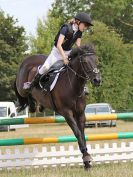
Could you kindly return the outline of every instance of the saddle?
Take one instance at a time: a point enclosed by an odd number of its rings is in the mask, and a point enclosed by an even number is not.
[[[65,71],[66,69],[65,65],[64,65],[63,61],[60,60],[56,62],[50,69],[47,74],[42,75],[39,82],[39,86],[44,90],[49,92],[52,91],[56,84],[59,76],[61,72]]]

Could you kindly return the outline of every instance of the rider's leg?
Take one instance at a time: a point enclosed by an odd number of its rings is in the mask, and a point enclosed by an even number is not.
[[[54,63],[55,57],[54,58],[53,54],[50,54],[49,56],[41,67],[42,68],[38,69],[38,73],[35,75],[34,79],[31,84],[31,87],[36,86],[38,85],[40,78],[42,75],[47,73],[50,68]]]
[[[34,86],[38,85],[40,78],[42,75],[47,73],[51,66],[55,64],[58,60],[62,60],[62,56],[61,55],[56,47],[53,47],[53,48],[50,55],[48,57],[44,63],[38,71],[38,72],[35,76],[34,80],[28,85],[29,87],[23,89],[29,89]],[[64,51],[67,56],[70,52],[71,51]]]
[[[53,47],[53,48],[50,55],[48,57],[44,63],[38,71],[38,72],[33,81],[31,84],[31,86],[35,86],[38,85],[40,78],[42,75],[42,74],[46,74],[49,70],[51,67],[52,66],[59,60],[62,60],[62,56],[61,55],[56,47]],[[69,55],[70,51],[64,51],[66,55]]]
[[[31,84],[30,87],[31,88],[38,85],[40,78],[42,75],[48,73],[49,70],[52,65],[54,65],[55,62],[56,64],[57,58],[53,55],[52,51],[51,53],[48,57],[44,63],[38,71],[39,72],[35,75],[34,79]]]

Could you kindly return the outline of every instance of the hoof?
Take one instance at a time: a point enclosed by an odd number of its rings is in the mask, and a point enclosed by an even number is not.
[[[84,161],[84,169],[88,171],[89,170],[91,169],[92,165],[91,166],[90,162],[86,161],[85,163]]]
[[[21,106],[17,107],[16,111],[17,109],[17,112],[20,112],[24,110],[25,108],[25,106]]]
[[[85,170],[88,170],[93,166],[91,165],[92,157],[89,155],[83,157],[84,166]]]
[[[30,108],[29,106],[29,112],[31,113],[35,113],[36,112],[36,108]]]
[[[43,112],[45,109],[43,106],[39,106],[39,112]]]

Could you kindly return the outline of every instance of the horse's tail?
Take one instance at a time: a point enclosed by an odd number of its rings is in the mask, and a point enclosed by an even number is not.
[[[19,103],[18,112],[19,112],[25,109],[28,105],[28,98],[22,97],[18,92],[16,85],[16,78],[14,82],[14,86],[15,96],[16,94],[18,105]]]

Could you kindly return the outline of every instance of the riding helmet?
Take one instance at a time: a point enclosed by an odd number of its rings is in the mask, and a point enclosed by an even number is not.
[[[83,23],[87,23],[89,25],[93,26],[92,21],[90,15],[84,12],[82,12],[78,13],[75,17],[75,19],[76,19]]]

